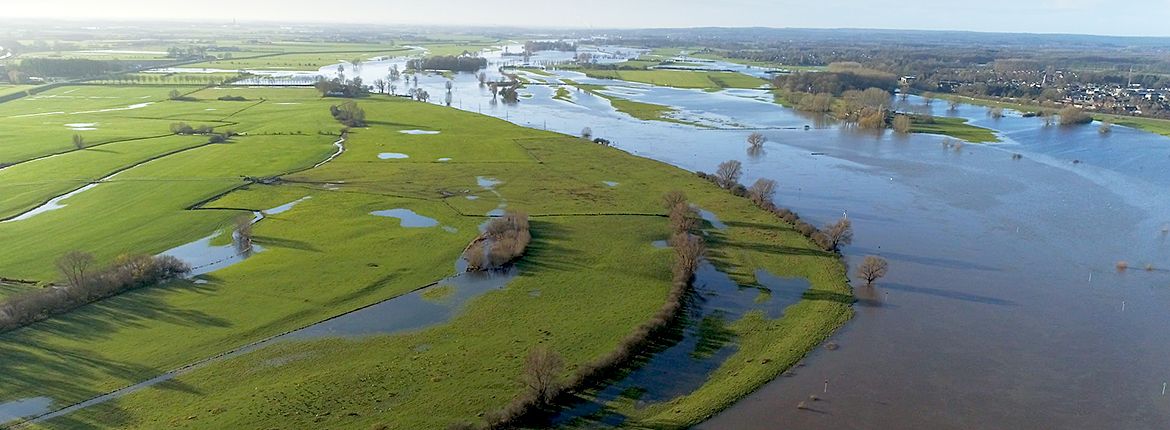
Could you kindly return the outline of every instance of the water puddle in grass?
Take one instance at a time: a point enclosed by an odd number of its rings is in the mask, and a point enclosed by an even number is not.
[[[679,322],[638,357],[629,372],[563,409],[551,418],[550,424],[557,426],[621,426],[626,418],[610,407],[609,403],[624,398],[635,402],[636,407],[641,408],[649,404],[665,402],[698,389],[737,349],[731,325],[752,311],[759,311],[773,319],[782,316],[785,308],[800,301],[809,284],[803,279],[779,278],[763,270],[755,271],[760,284],[778,290],[768,293],[758,288],[742,287],[705,259],[699,266],[692,291],[687,295]]]
[[[49,412],[52,401],[49,397],[35,397],[0,403],[0,424]]]
[[[223,354],[211,357],[150,379],[46,414],[48,404],[20,416],[34,423],[41,422],[70,414],[89,407],[101,404],[173,379],[178,376],[221,360],[234,358],[282,341],[298,341],[341,336],[390,335],[410,330],[418,330],[446,322],[458,314],[466,303],[485,293],[503,288],[518,275],[518,269],[511,267],[505,270],[489,272],[462,272],[407,294],[376,303],[294,331],[254,343]],[[433,289],[445,289],[443,301],[425,300],[423,295]]]
[[[442,162],[447,162],[452,160],[451,158],[443,157],[445,158],[441,158],[437,159],[437,161]]]
[[[405,159],[410,157],[405,154],[399,153],[379,153],[378,158],[383,160],[390,159]]]
[[[265,248],[254,242],[245,247],[234,232],[218,231],[212,234],[192,242],[178,246],[159,254],[173,256],[185,262],[191,266],[192,270],[189,275],[193,277],[213,272],[233,265],[242,262],[256,253],[263,252]],[[292,209],[298,204],[311,198],[311,196],[306,196],[294,201],[265,210],[254,212],[251,224],[264,220],[265,216],[282,214]],[[231,243],[220,245],[215,245],[216,240],[223,234],[231,234]]]
[[[669,244],[667,240],[656,240],[652,242],[651,241],[651,245],[656,248],[664,249],[669,247]]]
[[[306,196],[297,200],[278,206],[274,208],[262,211],[266,215],[277,215],[286,212],[290,210],[298,204],[311,198],[313,196]]]
[[[154,103],[152,102],[144,102],[123,107],[115,108],[110,108],[95,110],[74,112],[71,114],[80,114],[101,113],[108,112],[123,111],[134,110],[144,108]]]
[[[601,182],[609,187],[615,187],[619,185],[619,182],[609,181],[603,181]]]
[[[399,208],[395,209],[370,212],[375,216],[396,218],[400,220],[401,227],[412,228],[427,228],[439,225],[437,220],[419,214],[409,209]]]
[[[96,127],[97,123],[72,123],[63,125],[73,131],[93,131],[98,129]]]
[[[725,230],[727,227],[727,225],[719,220],[719,218],[714,213],[704,209],[698,207],[694,207],[699,214],[702,219],[708,222],[715,228],[719,230]]]
[[[91,183],[66,194],[54,198],[35,208],[10,219],[3,221],[4,223],[25,220],[40,214],[51,211],[63,208],[67,205],[62,202],[68,199],[90,189],[96,187],[99,183]]]
[[[414,135],[436,135],[441,133],[439,131],[423,130],[402,130],[398,132],[403,134]]]
[[[482,188],[491,190],[496,186],[503,182],[494,178],[481,176],[477,176],[476,179],[478,185]]]

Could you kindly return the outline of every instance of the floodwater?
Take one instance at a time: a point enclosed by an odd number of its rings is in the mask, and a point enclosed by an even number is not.
[[[418,214],[410,209],[396,208],[398,209],[384,210],[371,212],[372,215],[383,217],[390,217],[399,219],[401,227],[412,228],[427,228],[439,225],[437,220]]]
[[[36,397],[0,403],[0,424],[2,424],[20,419],[26,417],[43,414],[49,411],[52,403],[52,399],[45,397]]]
[[[378,153],[378,158],[383,160],[390,159],[405,159],[409,158],[409,155],[401,153]]]
[[[220,355],[214,356],[136,384],[116,390],[80,403],[55,410],[50,410],[51,400],[46,398],[29,399],[0,404],[0,423],[5,423],[4,414],[13,414],[17,418],[24,418],[34,423],[41,422],[72,413],[82,409],[110,401],[175,378],[191,371],[222,360],[234,358],[279,342],[312,340],[318,338],[342,336],[387,335],[425,328],[446,322],[459,313],[463,305],[478,296],[504,287],[518,275],[518,269],[510,267],[501,271],[468,273],[458,272],[454,275],[410,293],[346,313],[312,325],[254,343]],[[428,291],[437,288],[445,288],[451,290],[436,300],[425,299],[423,295]]]
[[[520,90],[528,97],[515,104],[494,103],[471,74],[455,74],[453,107],[498,117],[520,125],[574,135],[587,126],[622,150],[694,171],[714,172],[720,162],[734,158],[744,163],[743,184],[767,177],[780,183],[776,202],[820,226],[847,214],[857,231],[853,244],[843,249],[850,264],[871,253],[889,259],[892,272],[874,287],[858,289],[857,317],[833,338],[840,350],[815,350],[790,377],[781,377],[711,420],[705,428],[1054,428],[1160,428],[1170,421],[1170,401],[1162,395],[1163,383],[1170,382],[1170,311],[1170,271],[1141,269],[1147,262],[1162,270],[1170,266],[1170,246],[1160,228],[1170,221],[1170,199],[1165,198],[1170,181],[1170,139],[1119,126],[1104,135],[1094,126],[1044,127],[1043,120],[1012,113],[1001,119],[989,118],[985,108],[964,105],[953,111],[941,100],[929,106],[916,97],[906,102],[999,131],[1003,143],[946,147],[941,136],[877,133],[841,126],[826,118],[785,109],[769,101],[763,90],[698,91],[594,79],[569,71],[553,71],[557,78],[622,87],[613,91],[633,100],[676,107],[679,116],[711,128],[638,120],[615,110],[602,98],[574,90],[574,104],[551,99],[556,89],[536,84]],[[748,154],[744,139],[755,130],[769,137],[762,153]],[[419,87],[441,95],[447,78],[422,76]],[[795,406],[815,393],[824,399],[801,411]],[[1124,274],[1113,269],[1120,259],[1134,267]],[[499,77],[492,65],[488,77]]]
[[[626,418],[605,404],[624,396],[634,401],[638,407],[651,403],[663,402],[695,390],[736,351],[735,336],[728,326],[749,312],[758,311],[772,319],[781,317],[785,308],[800,301],[803,293],[809,286],[808,280],[779,278],[760,269],[756,274],[760,284],[778,291],[769,294],[760,289],[739,285],[709,262],[703,261],[697,270],[693,289],[686,299],[680,325],[671,330],[670,334],[656,341],[651,355],[638,357],[639,362],[636,368],[576,404],[567,407],[551,419],[552,424],[590,427],[599,423],[608,426],[620,426]]]
[[[88,184],[70,192],[54,198],[39,206],[7,220],[1,221],[5,223],[9,222],[22,221],[43,213],[64,208],[66,205],[64,201],[79,194],[97,186],[100,181]]]
[[[423,130],[402,130],[398,132],[403,134],[414,135],[436,135],[441,133],[439,131]]]

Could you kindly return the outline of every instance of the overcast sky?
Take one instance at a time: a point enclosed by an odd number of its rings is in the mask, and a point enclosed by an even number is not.
[[[486,25],[600,28],[726,26],[917,29],[1159,36],[1170,36],[1170,0],[720,0],[528,0],[422,0],[410,1],[360,0],[320,1],[298,0],[39,0],[3,2],[0,18],[51,17],[74,19],[204,19],[286,21]]]

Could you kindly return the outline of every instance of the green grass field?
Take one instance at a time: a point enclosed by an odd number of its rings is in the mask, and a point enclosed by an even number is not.
[[[992,130],[967,124],[967,120],[962,118],[933,117],[932,122],[914,120],[910,129],[912,133],[921,133],[941,135],[952,137],[974,143],[982,143],[999,142],[1000,140]]]
[[[64,406],[267,337],[402,294],[452,274],[458,256],[488,212],[502,204],[532,213],[534,244],[520,264],[521,275],[508,286],[473,301],[450,323],[400,335],[287,343],[214,364],[130,396],[45,423],[46,428],[123,427],[255,428],[269,425],[351,427],[386,423],[398,428],[440,428],[501,406],[523,390],[517,380],[524,353],[535,344],[548,344],[565,356],[570,368],[605,354],[660,306],[668,288],[671,253],[649,245],[667,234],[658,196],[678,188],[732,227],[712,234],[712,260],[744,285],[755,285],[754,269],[765,268],[777,275],[809,277],[816,291],[838,300],[809,299],[791,308],[779,322],[750,316],[734,325],[741,348],[701,390],[670,404],[654,406],[631,415],[640,422],[682,427],[727,404],[779,373],[849,317],[849,291],[837,256],[816,252],[806,239],[769,215],[680,169],[570,137],[518,127],[497,119],[396,98],[376,97],[360,100],[371,126],[352,131],[344,155],[318,168],[288,175],[284,185],[245,185],[242,176],[264,177],[308,167],[330,155],[339,125],[328,114],[329,101],[306,89],[214,88],[192,92],[195,102],[165,101],[166,87],[62,87],[40,96],[0,105],[0,121],[35,138],[7,152],[16,162],[57,151],[64,154],[0,170],[6,178],[0,206],[10,213],[123,168],[114,178],[63,202],[66,207],[0,226],[2,276],[52,280],[54,257],[79,246],[106,262],[124,252],[156,253],[222,230],[243,208],[262,210],[310,196],[289,211],[256,224],[255,241],[266,249],[244,262],[204,276],[209,283],[178,282],[131,292],[1,336],[6,346],[1,356],[0,398],[47,396]],[[204,145],[198,136],[117,140],[154,135],[176,120],[234,128],[247,133],[226,144]],[[454,229],[406,228],[369,212],[405,207]],[[86,150],[70,150],[68,122],[97,122],[92,139],[111,141]],[[87,113],[139,100],[153,103],[136,109]],[[47,120],[66,131],[42,135],[29,132]],[[493,193],[476,185],[478,175],[502,180]],[[226,92],[248,98],[250,102],[215,101]],[[439,135],[406,135],[399,130],[436,129]],[[380,160],[382,151],[408,154],[406,159]],[[188,210],[193,204],[228,191],[199,210]],[[746,358],[772,357],[768,365],[746,364]],[[63,114],[20,116],[61,110]]]
[[[648,121],[652,120],[682,124],[696,125],[670,116],[676,109],[672,107],[663,105],[635,101],[603,92],[607,88],[603,85],[581,84],[569,79],[562,79],[564,83],[578,88],[589,93],[608,100],[615,110],[625,113],[635,118]]]

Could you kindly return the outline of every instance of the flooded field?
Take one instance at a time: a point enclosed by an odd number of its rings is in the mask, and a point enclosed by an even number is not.
[[[1170,354],[1163,304],[1170,300],[1170,246],[1161,228],[1170,221],[1170,203],[1164,197],[1170,174],[1164,167],[1170,156],[1170,139],[1122,127],[1102,135],[1094,125],[1076,127],[1044,126],[1043,120],[1012,113],[998,120],[988,116],[986,108],[964,105],[953,111],[944,103],[911,98],[906,103],[999,131],[1002,144],[947,146],[941,136],[876,133],[840,126],[825,118],[788,110],[768,101],[769,93],[759,90],[698,91],[592,79],[575,72],[554,72],[558,78],[611,87],[613,93],[633,100],[666,105],[707,128],[635,119],[616,111],[601,97],[573,90],[573,103],[552,99],[554,88],[532,85],[520,91],[531,96],[515,104],[494,103],[470,74],[454,76],[454,106],[499,117],[521,125],[575,134],[586,126],[626,151],[695,171],[713,171],[722,160],[739,159],[745,164],[745,184],[766,176],[781,184],[776,203],[795,210],[814,223],[823,224],[847,214],[857,231],[855,242],[844,250],[851,263],[870,253],[891,260],[891,274],[874,288],[858,288],[857,316],[834,340],[841,349],[816,351],[798,368],[711,420],[707,428],[773,428],[781,423],[794,428],[934,427],[1155,427],[1170,420],[1170,405],[1161,394],[1170,370],[1161,358]],[[770,138],[763,151],[749,156],[743,139],[753,130]],[[420,87],[441,95],[445,77],[420,78]],[[814,393],[823,398],[804,411],[795,407]],[[1120,274],[1113,266],[1123,259],[1133,268]]]

